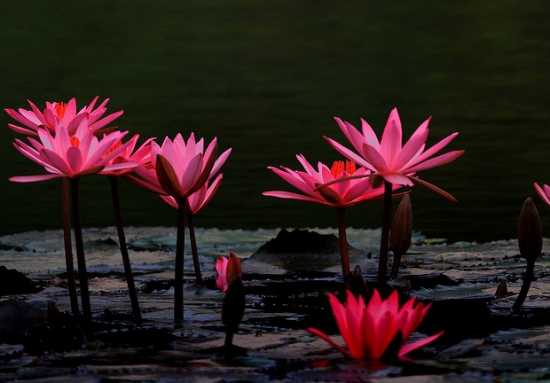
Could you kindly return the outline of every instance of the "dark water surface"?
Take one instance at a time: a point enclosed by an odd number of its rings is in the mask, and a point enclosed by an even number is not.
[[[336,115],[355,124],[363,116],[380,134],[391,109],[398,106],[407,138],[424,119],[432,115],[430,145],[457,130],[460,134],[448,149],[466,149],[466,154],[451,164],[425,172],[420,176],[448,191],[459,200],[454,204],[416,186],[413,192],[414,228],[429,237],[476,241],[515,237],[518,213],[525,198],[533,196],[541,214],[545,231],[550,230],[550,211],[534,193],[533,182],[550,183],[549,126],[550,9],[545,1],[378,2],[250,1],[97,1],[84,7],[73,2],[36,3],[8,0],[0,3],[0,107],[27,107],[26,98],[42,106],[44,101],[65,101],[74,96],[82,106],[95,96],[110,97],[109,111],[126,110],[118,122],[119,128],[141,134],[142,138],[187,135],[192,131],[208,140],[218,136],[220,149],[233,148],[233,152],[223,169],[224,181],[212,203],[196,219],[197,226],[222,228],[335,227],[336,215],[330,208],[261,196],[261,191],[291,188],[267,169],[267,165],[299,167],[295,154],[302,153],[313,163],[319,160],[329,163],[341,157],[322,138],[323,134],[346,142],[332,118]],[[10,120],[7,114],[0,118],[1,157],[0,188],[2,192],[0,234],[60,227],[59,181],[23,185],[8,182],[9,176],[41,173],[41,169],[18,153],[10,144],[17,135],[5,126]],[[125,225],[144,226],[175,225],[175,213],[156,196],[130,185],[121,184]],[[87,226],[109,226],[114,223],[107,180],[91,177],[82,181],[83,224]],[[368,205],[349,208],[349,227],[379,228],[382,206]]]

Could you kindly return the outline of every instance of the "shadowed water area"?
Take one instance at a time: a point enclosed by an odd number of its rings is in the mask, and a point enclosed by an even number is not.
[[[62,234],[58,231],[35,232],[0,237],[0,257],[8,269],[16,268],[32,279],[35,292],[0,297],[0,381],[22,380],[32,382],[144,382],[300,381],[353,382],[375,379],[379,381],[466,382],[546,381],[550,373],[548,358],[550,351],[549,258],[543,254],[537,262],[534,280],[521,314],[512,314],[511,307],[521,286],[525,261],[518,257],[516,241],[501,241],[475,245],[467,243],[431,244],[421,235],[413,235],[414,244],[404,257],[399,281],[390,282],[403,293],[433,303],[428,315],[410,340],[416,340],[444,329],[444,337],[409,355],[411,360],[390,362],[353,361],[345,358],[325,342],[306,331],[307,327],[320,328],[342,345],[327,299],[328,291],[341,296],[344,290],[337,247],[330,246],[312,253],[302,249],[297,253],[280,252],[294,231],[260,230],[197,230],[200,262],[207,283],[202,287],[195,285],[190,254],[185,257],[185,320],[182,328],[173,325],[173,262],[176,232],[169,228],[131,228],[126,229],[144,323],[139,327],[134,326],[114,228],[86,230],[84,234],[89,271],[95,341],[82,344],[73,341],[73,333],[62,332],[52,339],[52,319],[45,315],[50,300],[63,312],[70,310],[64,270]],[[244,318],[232,342],[237,348],[229,356],[221,353],[225,335],[220,313],[224,294],[214,287],[214,259],[233,250],[241,257],[246,303]],[[380,231],[352,229],[349,234],[351,264],[361,266],[368,285],[372,287],[377,271],[377,247]],[[303,239],[311,235],[327,244],[334,243],[334,230],[299,231]],[[495,295],[500,281],[506,281],[507,293]],[[543,251],[548,251],[550,243],[545,239]]]
[[[357,125],[363,116],[380,135],[392,107],[399,108],[406,139],[427,117],[432,116],[429,146],[455,131],[461,132],[447,150],[465,149],[467,154],[450,164],[420,173],[421,177],[452,193],[459,201],[453,204],[417,185],[412,195],[416,230],[432,237],[481,242],[515,237],[517,213],[526,197],[535,197],[532,182],[550,183],[548,71],[550,52],[549,9],[544,1],[391,2],[351,2],[335,4],[313,1],[243,2],[221,1],[152,2],[138,1],[98,1],[83,9],[69,2],[57,7],[8,0],[1,3],[0,106],[27,109],[27,98],[42,106],[45,101],[65,101],[74,96],[82,107],[95,96],[110,97],[109,111],[126,110],[117,123],[121,129],[140,134],[142,141],[151,136],[173,138],[178,131],[187,137],[191,131],[209,141],[217,135],[221,151],[232,146],[233,152],[223,169],[224,179],[216,196],[197,218],[198,226],[228,229],[249,229],[287,227],[336,227],[335,212],[325,207],[261,196],[262,191],[292,188],[267,169],[267,165],[301,168],[294,155],[301,153],[311,162],[329,163],[342,157],[322,138],[323,134],[347,143],[332,116],[338,116]],[[10,144],[18,135],[7,128],[0,129],[2,216],[0,234],[60,227],[60,185],[56,180],[28,185],[9,183],[9,176],[41,173],[42,169],[19,154]],[[176,214],[155,196],[124,183],[120,189],[125,224],[136,226],[173,226]],[[113,225],[108,181],[93,177],[82,181],[83,224],[92,228]],[[381,227],[381,206],[374,204],[349,208],[348,226],[367,228]],[[550,211],[536,198],[545,226],[550,225]],[[0,121],[4,126],[12,120],[5,114]]]

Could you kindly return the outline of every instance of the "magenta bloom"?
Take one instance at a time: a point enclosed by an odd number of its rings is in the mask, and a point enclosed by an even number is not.
[[[46,102],[46,107],[42,113],[35,104],[28,100],[32,110],[26,110],[21,108],[16,111],[7,107],[5,111],[13,118],[22,125],[7,124],[13,130],[26,135],[34,136],[38,135],[37,131],[41,128],[52,131],[56,131],[62,125],[72,137],[83,118],[88,118],[88,125],[91,130],[96,131],[106,126],[123,114],[122,110],[103,117],[107,109],[105,106],[110,99],[106,99],[94,110],[95,104],[100,96],[96,96],[89,105],[77,111],[76,101],[73,97],[68,103],[56,102]]]
[[[230,153],[231,149],[224,152],[220,157],[216,159],[217,143],[216,137],[205,150],[203,138],[196,142],[193,132],[186,143],[179,132],[173,141],[167,137],[160,147],[156,142],[151,141],[151,166],[139,166],[134,170],[141,178],[128,176],[129,180],[146,189],[161,195],[168,195],[177,199],[186,198],[201,188],[208,179],[220,169]]]
[[[223,257],[223,256],[216,260],[215,265],[216,270],[217,274],[216,284],[219,289],[223,292],[227,291],[229,284],[236,275],[242,275],[241,263],[239,258],[231,251],[229,257]]]
[[[543,201],[549,206],[550,206],[550,186],[544,184],[542,188],[536,183],[534,183],[534,186],[536,191]]]
[[[415,173],[451,162],[464,153],[464,150],[456,150],[434,157],[433,156],[451,142],[459,133],[453,133],[430,148],[425,150],[426,141],[429,133],[428,126],[430,118],[421,124],[406,143],[402,146],[402,126],[396,107],[391,112],[380,141],[371,127],[365,120],[361,119],[362,125],[362,132],[358,131],[353,125],[336,117],[335,119],[343,132],[357,152],[356,153],[330,138],[324,137],[335,149],[347,158],[370,170],[376,175],[381,177],[389,183],[406,186],[412,186],[414,182],[421,184],[454,201],[452,196],[431,184],[416,177]]]
[[[273,191],[263,192],[262,195],[288,199],[293,199],[322,204],[338,208],[343,208],[374,199],[383,195],[384,187],[373,188],[369,182],[368,176],[372,173],[368,169],[361,167],[357,169],[355,163],[349,161],[344,165],[344,161],[336,161],[331,168],[319,161],[317,170],[301,155],[297,155],[297,158],[306,171],[295,171],[285,167],[278,168],[268,167],[285,181],[300,190],[303,194],[284,191]],[[348,179],[351,175],[360,177]],[[344,179],[340,182],[332,182],[338,179]],[[322,184],[333,183],[323,187]]]
[[[198,190],[189,196],[187,200],[188,208],[187,215],[194,215],[200,211],[212,198],[218,189],[220,185],[223,175],[219,174],[209,186],[207,182]],[[178,209],[178,205],[177,201],[174,197],[170,196],[161,195],[160,198],[173,208]]]
[[[409,299],[400,309],[398,293],[394,291],[387,300],[382,300],[376,289],[367,307],[361,295],[356,299],[351,291],[347,290],[347,301],[343,305],[334,294],[329,293],[329,299],[339,329],[348,350],[337,344],[322,331],[312,328],[307,328],[310,332],[320,337],[348,357],[356,359],[366,359],[377,360],[382,357],[396,336],[401,336],[401,342],[405,342],[422,321],[432,304],[425,305],[420,302],[415,303],[415,298]],[[444,333],[442,332],[414,342],[402,345],[396,355],[401,357],[433,341]]]
[[[147,139],[136,151],[135,148],[140,135],[135,134],[124,147],[124,149],[117,155],[108,161],[107,165],[113,165],[127,163],[138,164],[134,166],[148,166],[151,162],[151,147],[150,143],[155,139],[151,138]],[[134,171],[134,167],[130,167],[115,169],[111,167],[103,170],[98,174],[110,176],[119,176]],[[113,151],[123,146],[122,141],[118,141],[113,146],[111,150]]]
[[[134,163],[123,163],[108,165],[109,161],[123,151],[129,143],[124,144],[113,151],[113,146],[125,136],[127,132],[114,131],[106,135],[100,140],[94,135],[94,131],[88,128],[87,119],[82,119],[76,128],[74,134],[70,135],[63,125],[59,125],[54,136],[50,131],[43,129],[37,129],[38,140],[28,136],[29,145],[16,138],[14,145],[17,150],[30,159],[44,167],[50,174],[11,177],[9,181],[18,182],[33,182],[47,180],[59,177],[78,178],[83,176],[97,173],[101,171],[116,171],[129,168],[138,165]]]

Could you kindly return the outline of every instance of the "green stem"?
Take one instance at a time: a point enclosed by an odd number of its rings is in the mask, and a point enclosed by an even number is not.
[[[176,247],[175,270],[174,302],[174,323],[182,323],[184,318],[183,302],[184,264],[185,217],[186,207],[187,202],[186,198],[177,198],[178,206],[178,213],[177,232]]]
[[[74,229],[75,235],[75,241],[77,256],[80,285],[81,298],[85,329],[86,333],[89,338],[93,339],[93,335],[91,331],[91,310],[89,290],[88,286],[86,264],[84,250],[82,231],[78,193],[79,178],[70,178],[71,186],[72,208]]]
[[[389,181],[384,181],[384,192],[383,211],[382,228],[378,268],[377,281],[378,287],[381,288],[385,285],[387,274],[388,255],[389,247],[389,236],[391,221],[392,195],[392,185]]]
[[[123,226],[118,189],[118,177],[108,177],[110,181],[116,223],[120,249],[124,267],[133,314],[136,325],[141,326],[142,320],[137,294],[133,277],[129,255]]]
[[[69,181],[67,177],[62,177],[62,206],[63,226],[64,242],[66,266],[69,294],[72,314],[75,316],[79,314],[79,309],[76,286],[75,277],[72,248],[70,207],[69,188]]]
[[[191,246],[193,262],[194,266],[196,281],[197,284],[202,285],[204,284],[202,277],[199,260],[195,234],[194,219],[194,214],[188,214],[188,218],[189,232]]]
[[[342,273],[343,271],[344,280],[348,280],[350,273],[350,269],[348,251],[347,235],[346,231],[345,214],[345,208],[336,208],[338,225],[339,239],[341,257]]]

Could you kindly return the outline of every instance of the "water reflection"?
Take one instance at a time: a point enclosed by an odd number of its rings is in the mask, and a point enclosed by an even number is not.
[[[267,165],[297,167],[295,154],[301,153],[313,161],[330,162],[340,157],[322,138],[323,134],[345,141],[332,117],[337,116],[356,124],[362,116],[380,133],[391,109],[398,106],[406,137],[429,116],[433,116],[428,146],[457,130],[460,134],[449,149],[466,149],[466,154],[450,165],[425,172],[422,177],[452,193],[459,200],[455,205],[417,187],[412,195],[415,229],[431,237],[476,241],[515,237],[518,213],[526,196],[535,197],[545,228],[550,226],[550,211],[536,197],[532,183],[550,183],[549,132],[548,66],[550,45],[549,8],[541,1],[435,3],[426,1],[414,2],[327,4],[285,1],[270,4],[191,1],[179,4],[162,0],[154,3],[112,2],[101,0],[88,7],[85,15],[76,7],[51,8],[46,4],[23,4],[11,1],[2,3],[0,79],[5,91],[0,94],[1,107],[25,107],[27,98],[39,103],[48,100],[67,100],[74,95],[83,105],[97,95],[111,98],[109,111],[126,110],[118,125],[146,137],[195,133],[209,140],[217,135],[222,150],[232,146],[234,152],[224,167],[224,181],[211,205],[196,217],[198,226],[226,228],[334,227],[337,219],[329,208],[261,197],[261,192],[286,187],[267,170]],[[54,181],[31,185],[13,185],[6,180],[11,175],[34,174],[40,169],[10,147],[16,133],[1,128],[0,187],[3,193],[1,233],[60,227],[59,184]],[[175,213],[158,198],[129,185],[120,185],[126,225],[175,226]],[[82,181],[85,226],[108,226],[113,224],[107,180],[95,178]],[[348,222],[353,227],[380,227],[381,207],[375,204],[349,209]],[[10,120],[6,114],[0,121],[5,126]]]

